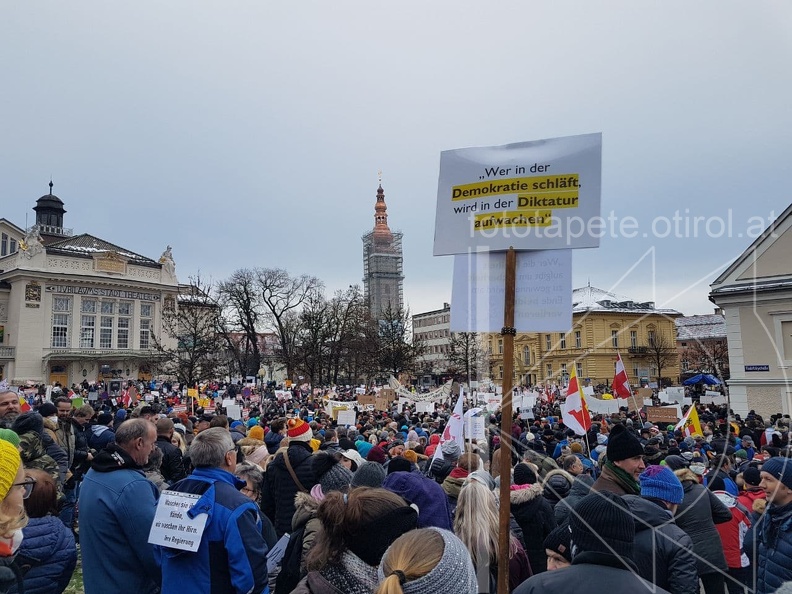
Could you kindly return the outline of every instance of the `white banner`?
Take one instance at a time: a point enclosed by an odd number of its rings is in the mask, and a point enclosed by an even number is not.
[[[465,439],[472,440],[470,439],[475,439],[482,442],[486,437],[485,430],[485,421],[484,417],[474,417],[472,416],[465,419],[464,430]]]
[[[338,412],[337,417],[337,422],[338,426],[354,426],[356,422],[356,413],[354,409],[351,410],[347,409]]]
[[[478,147],[443,151],[441,155],[435,228],[434,255],[466,254],[470,251],[505,251],[512,247],[518,250],[537,250],[598,247],[604,222],[596,223],[600,215],[601,185],[601,156],[602,134],[596,133],[489,147]]]

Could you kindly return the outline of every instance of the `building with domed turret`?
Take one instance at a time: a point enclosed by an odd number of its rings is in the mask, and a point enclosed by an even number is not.
[[[35,202],[35,225],[25,230],[5,219],[0,219],[0,234],[3,242],[0,257],[0,377],[13,385],[40,383],[69,385],[111,379],[147,379],[152,372],[152,362],[156,360],[155,338],[167,345],[173,339],[162,335],[162,309],[176,306],[179,287],[169,246],[157,261],[87,233],[76,235],[64,225],[65,206],[62,200],[53,193],[50,181],[50,191]]]
[[[400,312],[403,307],[403,271],[402,232],[391,232],[388,223],[387,207],[383,188],[380,183],[377,191],[375,207],[375,224],[373,230],[362,237],[363,243],[364,274],[363,278],[364,294],[372,319],[376,320],[383,319],[383,312]]]

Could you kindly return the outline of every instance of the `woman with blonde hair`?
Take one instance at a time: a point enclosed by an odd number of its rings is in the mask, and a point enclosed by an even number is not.
[[[298,594],[372,594],[378,585],[378,567],[385,551],[399,536],[416,528],[418,513],[399,496],[384,489],[361,487],[352,490],[349,494],[333,491],[327,494],[317,510],[317,514],[321,527],[307,556],[306,565],[308,573],[293,591]]]
[[[178,431],[174,431],[171,440],[172,445],[176,446],[181,452],[183,457],[186,453],[187,448],[183,435]]]
[[[499,559],[499,514],[497,501],[493,492],[484,484],[474,478],[468,478],[460,491],[454,522],[454,532],[465,545],[470,555],[477,573],[480,592],[488,592],[497,580],[498,564],[503,560]],[[514,535],[510,533],[509,544],[509,558],[503,561],[509,564],[509,592],[513,591],[517,586],[532,575],[531,568],[528,558],[520,542]]]
[[[19,451],[8,441],[0,438],[0,593],[5,593],[13,585],[21,582],[22,578],[18,568],[14,563],[15,557],[23,539],[22,529],[27,525],[28,519],[24,506],[24,499],[29,496],[33,488],[33,481],[26,479]]]
[[[452,532],[433,527],[410,531],[397,539],[388,549],[383,557],[378,573],[381,582],[375,594],[417,594],[427,592],[434,594],[475,594],[479,591],[474,568],[466,547]]]

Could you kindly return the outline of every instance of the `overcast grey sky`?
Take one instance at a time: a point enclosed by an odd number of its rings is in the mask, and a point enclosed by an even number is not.
[[[280,267],[321,277],[330,292],[362,281],[362,235],[372,228],[378,169],[382,171],[391,228],[404,231],[405,297],[413,313],[439,308],[451,295],[452,257],[432,257],[439,151],[593,132],[603,132],[602,213],[636,217],[641,229],[637,238],[604,237],[599,248],[573,253],[574,287],[586,283],[690,314],[711,312],[708,283],[750,244],[751,218],[781,213],[791,201],[788,180],[792,150],[792,3],[786,1],[546,2],[198,2],[5,2],[0,10],[0,214],[21,226],[52,176],[56,193],[67,204],[66,224],[156,259],[170,243],[181,281],[197,273],[219,281],[240,267]],[[651,237],[653,217],[673,218],[674,214],[732,219],[732,237]]]

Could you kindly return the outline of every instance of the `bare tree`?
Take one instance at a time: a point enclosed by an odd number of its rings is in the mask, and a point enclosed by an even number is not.
[[[179,296],[178,302],[167,303],[162,313],[162,326],[163,334],[172,340],[161,340],[165,337],[153,337],[154,345],[160,356],[159,369],[162,373],[175,377],[179,381],[191,386],[201,380],[214,378],[223,366],[222,341],[218,331],[219,327],[220,307],[212,296],[211,284],[204,283],[199,276],[190,280],[190,284]]]
[[[224,319],[222,325],[227,346],[235,354],[242,376],[256,375],[261,364],[258,334],[261,323],[260,302],[260,295],[255,272],[249,269],[239,269],[219,285],[219,302],[222,308]],[[234,340],[234,333],[242,334],[241,340]]]
[[[687,361],[689,368],[698,372],[711,374],[717,377],[723,381],[729,379],[728,345],[725,339],[723,340],[710,340],[693,342],[683,351],[681,356],[683,360]]]
[[[419,340],[414,338],[411,331],[411,317],[408,309],[394,307],[389,303],[382,311],[380,320],[375,321],[379,345],[378,356],[380,371],[392,373],[397,378],[400,372],[415,372],[418,368],[424,349],[423,343]]]
[[[295,352],[298,363],[313,385],[321,385],[326,377],[324,371],[329,369],[329,347],[328,342],[331,336],[331,318],[330,314],[331,306],[321,291],[317,290],[310,293],[303,303],[299,318],[300,323]]]
[[[297,314],[304,301],[314,292],[322,290],[323,286],[318,278],[306,275],[292,278],[286,270],[275,268],[268,268],[255,270],[255,285],[261,298],[264,308],[264,317],[267,323],[278,336],[280,343],[280,361],[286,368],[288,378],[294,379],[296,367],[298,363],[296,349],[297,341],[292,328],[287,328],[287,322],[292,314]]]
[[[674,366],[678,364],[678,352],[675,343],[668,337],[664,334],[659,334],[655,333],[650,335],[646,348],[647,352],[647,357],[656,369],[657,373],[657,382],[658,388],[662,388],[662,373],[663,369]]]
[[[479,365],[482,358],[483,351],[478,333],[472,332],[456,332],[451,335],[449,350],[449,363],[454,367],[463,375],[466,381],[477,380],[479,375],[480,370]]]

